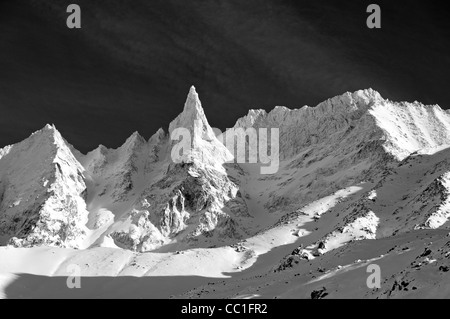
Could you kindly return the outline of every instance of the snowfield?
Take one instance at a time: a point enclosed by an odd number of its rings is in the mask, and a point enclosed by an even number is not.
[[[438,106],[426,106],[419,103],[399,103],[383,99],[378,92],[368,89],[335,97],[315,106],[292,110],[277,106],[273,111],[253,110],[237,121],[235,128],[278,128],[280,132],[280,168],[276,174],[261,175],[260,164],[229,163],[232,152],[225,147],[209,125],[195,88],[191,88],[183,111],[170,125],[167,133],[161,129],[147,141],[136,132],[117,150],[101,146],[86,155],[79,152],[62,137],[55,126],[49,125],[18,144],[0,148],[0,298],[407,298],[450,297],[450,229],[450,115]],[[175,143],[170,137],[177,128],[186,128],[192,135],[192,147],[182,162],[173,162],[171,153]],[[369,266],[374,264],[381,268],[380,288],[368,288]],[[81,289],[69,289],[67,285],[74,265],[81,271]]]

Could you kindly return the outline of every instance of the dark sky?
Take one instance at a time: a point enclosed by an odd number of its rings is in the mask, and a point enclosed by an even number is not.
[[[372,87],[385,97],[395,100],[419,101],[429,104],[439,104],[444,108],[450,107],[450,26],[446,11],[436,1],[361,1],[201,0],[11,0],[0,2],[0,147],[20,141],[47,123],[54,123],[66,139],[84,153],[101,144],[111,147],[118,147],[136,130],[148,138],[160,127],[165,128],[181,111],[190,86],[196,86],[211,125],[223,129],[231,126],[251,108],[271,109],[278,104],[294,108],[308,105],[313,106],[330,97],[349,91]],[[66,27],[66,6],[71,3],[80,4],[82,11],[82,30],[71,30]],[[366,27],[367,5],[374,2],[382,8],[382,30],[371,30]]]

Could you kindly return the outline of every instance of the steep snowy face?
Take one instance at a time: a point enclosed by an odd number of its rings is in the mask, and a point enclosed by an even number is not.
[[[324,102],[313,108],[307,107],[292,110],[285,107],[277,107],[268,114],[263,110],[251,110],[248,115],[237,121],[235,128],[280,128],[280,155],[282,160],[287,160],[309,147],[323,145],[328,148],[332,147],[336,148],[341,147],[340,141],[347,138],[360,137],[353,144],[360,140],[372,141],[382,137],[382,132],[376,132],[375,121],[367,113],[368,109],[375,104],[384,101],[378,93],[370,89],[335,97]]]
[[[214,139],[215,135],[207,120],[198,95],[194,86],[192,86],[187,97],[184,107],[183,112],[174,120],[170,123],[169,128],[169,134],[171,134],[175,129],[180,128],[185,128],[189,130],[194,137],[193,140],[198,141],[202,139],[209,141]]]
[[[0,161],[0,237],[4,245],[8,240],[11,245],[23,247],[38,245],[53,245],[69,247],[78,247],[83,238],[88,214],[85,202],[87,193],[83,175],[84,169],[74,157],[69,147],[55,127],[49,125],[22,142],[4,149]]]
[[[190,91],[185,104],[183,112],[173,121],[169,125],[169,135],[172,141],[171,146],[171,160],[177,162],[189,162],[198,161],[208,165],[214,166],[218,170],[224,172],[222,166],[224,163],[232,159],[232,155],[228,150],[216,137],[215,133],[208,123],[202,107],[197,93],[195,87],[191,87]],[[178,151],[177,144],[189,146]]]
[[[131,136],[127,140],[121,147],[116,150],[112,150],[101,146],[87,155],[82,162],[86,170],[86,174],[91,180],[98,183],[97,188],[102,187],[99,194],[109,194],[116,202],[127,198],[128,193],[133,189],[137,174],[146,174],[142,169],[139,173],[138,168],[143,168],[144,162],[148,156],[146,140],[136,132]]]
[[[424,149],[434,148],[450,144],[450,115],[446,112],[436,105],[430,106],[426,106],[418,102],[410,103],[405,102],[399,103],[388,101],[381,101],[381,103],[374,104],[369,111],[369,114],[375,118],[377,126],[382,130],[386,141],[383,145],[386,151],[394,155],[397,159],[402,160],[412,153]]]
[[[450,144],[450,115],[438,106],[426,106],[418,102],[410,103],[404,102],[398,103],[383,99],[378,92],[368,89],[342,95],[330,99],[313,108],[305,106],[300,109],[291,110],[285,107],[277,107],[268,114],[263,110],[251,110],[248,115],[238,120],[235,126],[243,128],[254,127],[276,127],[280,129],[280,152],[283,159],[288,159],[310,146],[323,144],[332,145],[337,149],[346,151],[351,146],[359,145],[362,141],[368,144],[379,141],[386,152],[401,160],[417,150]]]
[[[341,95],[328,100],[313,108],[305,107],[296,110],[292,110],[279,106],[269,113],[262,111],[250,111],[248,116],[239,120],[234,128],[278,128],[280,132],[279,145],[280,161],[280,172],[267,176],[252,174],[250,178],[253,184],[260,189],[261,205],[271,214],[280,214],[284,212],[292,212],[312,202],[346,188],[357,185],[361,182],[376,179],[379,174],[395,162],[394,156],[386,151],[383,145],[385,141],[384,131],[377,126],[376,120],[370,113],[371,108],[377,104],[384,103],[384,99],[376,92],[370,89]]]
[[[242,237],[244,231],[237,221],[249,217],[245,203],[241,196],[238,185],[232,181],[224,164],[230,156],[229,152],[216,138],[212,129],[208,124],[195,89],[191,87],[183,112],[169,125],[169,137],[154,136],[149,141],[163,141],[163,143],[153,147],[162,151],[154,156],[154,169],[159,171],[145,187],[121,222],[111,228],[110,235],[118,246],[139,251],[150,251],[171,243],[180,249],[194,246],[208,246],[234,240]],[[182,161],[173,158],[173,148],[188,137],[188,147],[184,147]],[[179,129],[184,134],[176,135]]]
[[[228,176],[211,167],[199,166],[195,163],[176,164],[159,180],[147,188],[138,199],[127,216],[127,221],[121,227],[117,227],[111,235],[118,246],[139,251],[150,251],[161,247],[166,244],[172,244],[179,249],[191,247],[207,247],[215,244],[219,245],[231,242],[242,237],[244,233],[239,221],[248,217],[247,208],[237,185],[230,180]]]

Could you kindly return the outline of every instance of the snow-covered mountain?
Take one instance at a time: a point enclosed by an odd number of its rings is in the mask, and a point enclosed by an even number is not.
[[[192,135],[192,148],[185,156],[185,162],[178,163],[173,161],[171,152],[176,142],[161,129],[147,141],[136,132],[120,148],[113,150],[100,146],[85,156],[77,151],[64,140],[54,126],[47,126],[23,142],[3,149],[0,163],[2,199],[0,230],[3,241],[18,247],[30,247],[42,245],[79,248],[86,248],[98,245],[112,245],[135,251],[150,251],[168,244],[184,245],[212,245],[211,237],[218,241],[241,238],[246,231],[239,224],[240,219],[249,219],[246,205],[232,176],[223,165],[232,156],[224,145],[218,141],[206,118],[194,87],[189,93],[183,112],[169,125],[169,133],[178,128],[186,128]]]
[[[84,170],[73,154],[70,146],[62,137],[54,126],[48,126],[33,134],[23,142],[3,148],[0,152],[0,236],[4,245],[7,240],[16,246],[54,245],[59,246],[76,246],[86,235],[86,224],[89,213],[86,208],[87,189],[83,175]]]
[[[316,106],[291,110],[285,107],[277,107],[269,113],[262,110],[252,110],[237,122],[234,129],[279,128],[279,169],[275,174],[261,175],[260,164],[232,163],[233,151],[224,146],[209,124],[195,89],[191,88],[182,113],[171,123],[167,133],[161,129],[147,141],[136,132],[117,150],[101,146],[86,155],[80,153],[61,136],[54,126],[47,126],[20,143],[0,149],[0,244],[27,248],[47,254],[48,248],[59,257],[47,275],[63,275],[69,260],[81,265],[86,276],[155,276],[163,274],[220,277],[225,273],[234,274],[228,282],[186,291],[202,284],[196,281],[174,293],[183,297],[276,296],[293,297],[325,294],[333,296],[353,296],[344,289],[365,286],[366,273],[360,274],[361,283],[356,282],[361,267],[375,260],[387,268],[384,289],[364,292],[367,297],[403,296],[392,288],[395,282],[404,291],[400,277],[410,282],[415,280],[417,264],[426,265],[427,272],[448,270],[446,238],[450,213],[450,114],[436,105],[428,106],[418,103],[394,102],[382,98],[378,92],[369,89],[334,97]],[[174,162],[173,151],[178,139],[172,139],[174,130],[186,129],[191,137],[191,147],[181,160]],[[407,293],[446,294],[449,286],[443,285],[441,290],[422,278],[421,284]],[[0,272],[31,271],[13,262],[0,268]],[[297,283],[290,284],[288,292],[281,293],[282,284],[295,278]],[[425,263],[421,250],[425,244],[431,251]],[[10,248],[0,253],[14,261],[14,254]],[[116,259],[117,266],[106,265],[108,259]],[[342,287],[332,280],[336,277],[343,281]],[[362,296],[359,288],[353,290],[356,296]],[[242,279],[248,288],[240,288]]]

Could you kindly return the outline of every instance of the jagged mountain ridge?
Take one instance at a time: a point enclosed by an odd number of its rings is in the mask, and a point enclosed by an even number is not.
[[[424,106],[418,103],[395,103],[384,99],[376,92],[370,89],[342,95],[323,102],[314,108],[306,107],[296,110],[278,107],[269,113],[259,110],[250,111],[248,116],[238,120],[235,127],[280,128],[280,170],[276,175],[261,176],[245,164],[239,165],[226,164],[230,157],[229,151],[219,142],[207,121],[197,94],[192,87],[183,111],[169,126],[169,133],[180,126],[188,129],[193,136],[193,147],[183,163],[172,163],[171,152],[174,143],[164,131],[160,130],[147,141],[135,132],[118,150],[110,150],[102,146],[86,155],[80,154],[62,138],[54,127],[48,126],[21,143],[0,150],[0,234],[3,245],[7,242],[16,246],[46,245],[85,248],[97,245],[119,247],[139,251],[151,251],[171,244],[174,248],[202,247],[238,241],[274,224],[282,216],[348,187],[369,181],[368,190],[383,182],[393,169],[414,152],[444,146],[450,143],[450,116],[437,106]],[[445,223],[447,213],[439,213],[440,222],[426,220],[408,228],[390,227],[389,231],[378,231],[378,222],[365,238],[390,235],[414,227],[438,227]],[[345,220],[336,219],[329,228],[330,236],[358,220],[356,215]],[[433,193],[439,205],[445,205],[446,198],[444,190]],[[260,215],[274,215],[264,218],[260,229],[252,225]],[[54,150],[35,154],[32,148],[41,149],[43,145]],[[37,165],[31,174],[18,171],[31,165]],[[355,204],[353,198],[349,204],[361,214],[361,204]],[[327,241],[328,234],[311,248],[313,253],[322,242]],[[46,132],[54,138],[36,140]],[[355,235],[366,225],[356,223]],[[441,163],[440,175],[445,174],[447,166]],[[430,208],[427,219],[437,213]],[[48,175],[49,183],[42,179]]]
[[[257,128],[262,127],[267,128],[276,127],[281,129],[280,147],[282,158],[285,159],[297,155],[304,147],[320,144],[325,141],[329,143],[332,136],[334,143],[348,136],[355,138],[358,134],[360,140],[371,141],[382,140],[385,150],[400,160],[417,150],[425,148],[448,144],[449,140],[450,116],[437,105],[426,106],[418,102],[410,103],[405,102],[397,103],[382,98],[379,93],[371,89],[367,89],[341,95],[327,100],[312,108],[307,106],[292,110],[285,107],[277,107],[269,113],[263,110],[250,110],[248,115],[238,120],[235,126],[244,128],[253,127]]]
[[[196,92],[193,87],[188,96],[184,110],[170,125],[170,131],[178,127],[190,129],[193,147],[183,163],[174,163],[171,159],[171,149],[175,142],[169,139],[169,135],[160,130],[147,141],[136,132],[119,148],[113,151],[102,146],[86,155],[79,153],[62,138],[54,126],[48,126],[21,143],[1,149],[2,187],[1,233],[3,244],[7,242],[18,247],[30,247],[36,245],[43,245],[84,248],[94,245],[112,245],[134,250],[146,251],[158,248],[175,237],[186,238],[185,242],[198,241],[197,237],[216,236],[224,239],[240,237],[243,231],[234,217],[247,218],[246,207],[238,191],[238,186],[229,179],[224,168],[217,159],[222,155],[224,160],[229,156],[228,151],[215,137],[207,121]],[[33,185],[23,190],[28,197],[39,191],[50,192],[54,186],[60,191],[54,198],[47,196],[36,202],[27,200],[31,206],[22,207],[14,204],[18,199],[14,187],[21,184],[21,180]],[[9,164],[13,156],[20,157],[22,161],[15,162],[18,171],[31,163],[37,165],[33,169],[34,175],[27,176],[28,180],[19,173],[14,175],[13,183],[9,175],[16,171]],[[66,216],[52,216],[50,221],[43,207],[51,210],[72,213],[73,219]],[[67,165],[78,172],[75,179],[70,173],[58,179]],[[63,200],[73,198],[79,206],[73,211],[65,208],[68,204]],[[47,175],[56,177],[54,182],[44,182],[44,186],[34,185]],[[57,137],[47,140],[36,140],[35,136],[46,134]],[[80,184],[75,186],[65,182],[71,178]],[[72,232],[80,233],[72,240],[66,240]],[[23,219],[27,220],[25,226],[19,226]],[[33,148],[40,149],[42,153],[35,153]],[[75,217],[84,220],[75,222]],[[45,230],[39,230],[41,223]],[[45,217],[47,221],[39,221]]]
[[[277,185],[263,190],[269,197],[265,207],[270,211],[275,212],[281,210],[290,211],[299,209],[318,199],[331,195],[338,191],[361,183],[372,184],[376,188],[376,183],[383,183],[402,161],[418,152],[432,152],[440,147],[444,148],[450,144],[450,115],[438,106],[425,106],[419,103],[398,103],[383,99],[378,92],[368,89],[346,94],[328,100],[313,108],[305,107],[294,110],[279,106],[269,113],[262,110],[253,110],[245,117],[239,120],[235,127],[245,128],[254,127],[280,128],[280,155],[284,162],[279,174],[267,177],[256,177],[262,182],[270,182]],[[439,165],[444,172],[449,167],[441,161]]]

